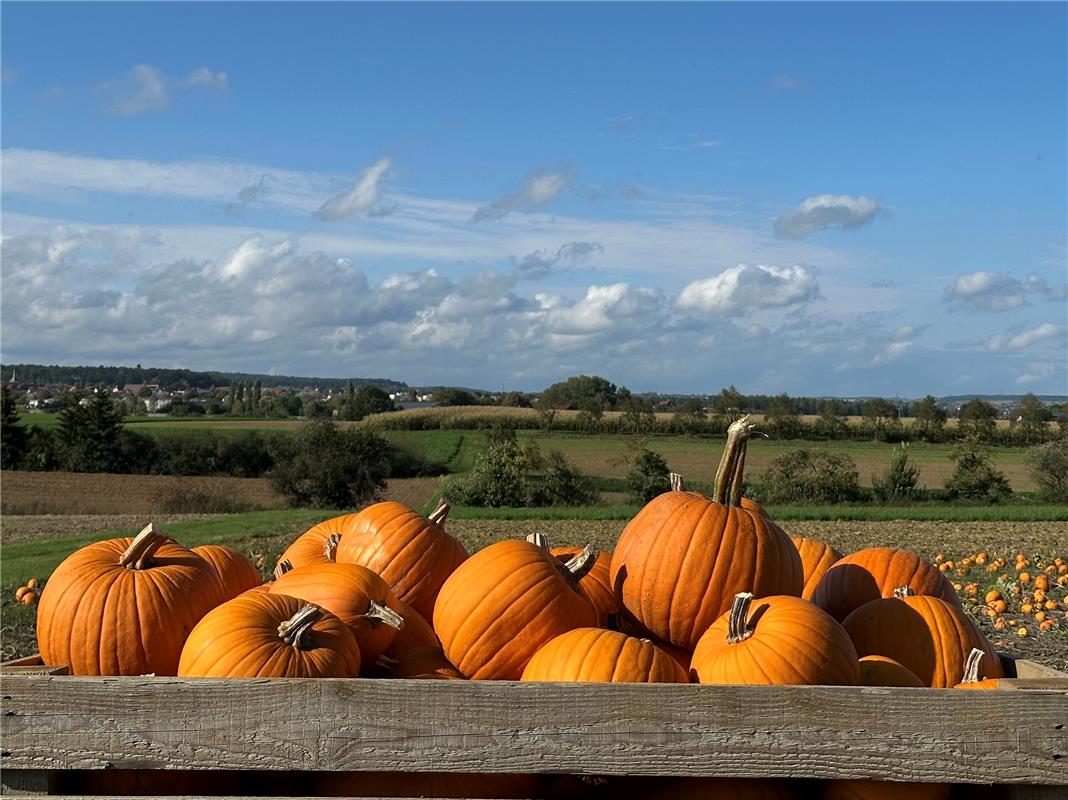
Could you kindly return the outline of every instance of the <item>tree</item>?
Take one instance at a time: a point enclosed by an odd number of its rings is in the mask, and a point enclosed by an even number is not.
[[[557,408],[582,409],[585,404],[586,407],[599,406],[603,410],[614,408],[618,399],[616,386],[604,378],[597,376],[578,375],[552,385],[543,390],[542,395],[548,395],[548,401]]]
[[[857,468],[854,462],[847,456],[833,454],[825,450],[800,448],[788,451],[772,460],[761,477],[761,496],[763,501],[769,503],[789,503],[822,504],[846,502],[856,499],[859,493]]]
[[[584,432],[592,432],[596,429],[598,424],[604,413],[605,408],[603,402],[597,397],[584,398],[579,404],[578,425]]]
[[[848,436],[850,427],[844,417],[842,404],[837,400],[832,399],[826,401],[823,406],[818,419],[815,424],[816,431],[819,435],[828,439],[836,439]]]
[[[863,411],[865,431],[874,439],[880,441],[886,441],[891,438],[891,434],[896,432],[899,427],[899,412],[898,407],[884,398],[877,397],[864,402]]]
[[[14,398],[4,383],[0,388],[0,469],[16,469],[26,451],[27,445],[27,429],[19,422],[19,413]]]
[[[910,410],[914,419],[913,428],[919,438],[925,441],[939,441],[942,437],[947,416],[945,411],[937,402],[935,397],[929,394],[922,399],[913,403]]]
[[[1052,416],[1050,410],[1032,393],[1027,393],[1013,410],[1011,414],[1013,428],[1027,445],[1045,440],[1048,433],[1048,423]]]
[[[954,449],[952,457],[957,464],[956,470],[947,483],[945,487],[951,498],[958,499],[979,500],[995,503],[1012,493],[1011,489],[1004,474],[992,466],[990,459],[978,436],[972,434],[967,437]]]
[[[1068,503],[1068,440],[1060,439],[1028,450],[1028,461],[1034,478],[1039,487],[1039,495],[1042,500],[1055,503]]]
[[[252,390],[252,410],[254,414],[258,415],[261,409],[262,391],[262,383],[260,379],[257,379],[254,384]]]
[[[632,502],[643,505],[663,493],[670,490],[670,475],[667,463],[661,454],[641,446],[636,450],[631,467],[626,476],[626,484]]]
[[[678,407],[673,417],[673,424],[687,434],[694,434],[703,429],[706,418],[706,414],[703,404],[696,398],[687,398]]]
[[[90,397],[84,407],[79,401],[60,413],[57,433],[62,449],[66,469],[75,472],[128,472],[128,466],[122,459],[123,439],[122,414],[106,393],[98,393]]]
[[[873,490],[876,498],[882,501],[911,498],[915,493],[918,484],[919,470],[908,457],[907,444],[902,444],[895,452],[887,471],[873,479]]]
[[[477,398],[471,393],[465,390],[451,387],[443,387],[433,393],[432,397],[435,402],[448,406],[469,406],[478,404]]]
[[[712,405],[713,415],[724,417],[731,421],[741,417],[747,405],[745,397],[732,384],[727,388],[722,389],[714,399]]]
[[[637,435],[651,431],[655,424],[655,414],[652,402],[648,398],[636,395],[630,395],[626,400],[620,402],[620,409],[623,413],[621,419],[621,425],[625,431]]]
[[[353,393],[350,406],[352,416],[348,418],[359,420],[372,414],[394,411],[395,407],[393,401],[385,391],[373,385],[364,385]]]
[[[504,394],[499,402],[502,407],[529,407],[529,403],[526,397],[519,392],[514,391]]]
[[[801,434],[801,421],[798,415],[795,401],[784,393],[774,397],[764,416],[766,433],[777,438],[795,438]]]
[[[543,429],[548,433],[551,429],[553,423],[558,412],[554,397],[546,390],[541,393],[534,402],[534,407],[537,412],[542,424]]]
[[[996,428],[997,410],[994,406],[978,398],[973,398],[961,408],[959,418],[959,425],[962,435],[966,437],[974,437],[981,441],[990,441],[994,436]]]

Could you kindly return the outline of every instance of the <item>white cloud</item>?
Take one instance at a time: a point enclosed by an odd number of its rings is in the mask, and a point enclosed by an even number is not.
[[[1013,335],[1001,334],[990,337],[985,345],[987,350],[993,352],[1012,351],[1024,349],[1038,342],[1055,337],[1063,337],[1066,330],[1065,326],[1056,325],[1051,323],[1044,323],[1035,328],[1022,331]]]
[[[881,352],[876,355],[871,361],[871,365],[875,366],[898,360],[914,347],[912,340],[899,340],[891,343]]]
[[[1051,378],[1057,371],[1055,363],[1029,363],[1027,371],[1018,375],[1015,381],[1016,385],[1024,385],[1041,381]]]
[[[272,180],[270,175],[263,173],[256,182],[242,188],[238,193],[234,201],[226,205],[225,209],[228,214],[237,215],[243,213],[246,209],[267,199],[272,192]]]
[[[823,194],[808,197],[796,208],[781,216],[775,223],[775,230],[778,235],[790,238],[802,238],[816,231],[829,228],[856,229],[868,224],[881,213],[880,201],[875,197]]]
[[[513,211],[520,210],[532,210],[553,200],[566,185],[569,177],[563,172],[551,172],[543,168],[539,170],[524,183],[518,191],[507,195],[490,204],[478,208],[471,217],[472,222],[501,219]]]
[[[554,252],[546,250],[540,250],[529,253],[521,259],[513,259],[515,276],[527,279],[537,279],[547,277],[557,265],[562,263],[575,264],[584,263],[596,253],[603,252],[604,248],[600,244],[593,242],[576,241],[563,244]]]
[[[739,264],[713,277],[689,283],[678,296],[676,304],[683,311],[741,313],[750,308],[789,306],[817,299],[820,295],[818,284],[812,270],[800,265],[787,267]]]
[[[1028,304],[1028,295],[1034,295],[1050,301],[1064,300],[1066,295],[1066,285],[1050,287],[1045,280],[1034,274],[1018,278],[1002,272],[978,271],[958,275],[950,286],[945,288],[944,300],[953,307],[974,312],[999,312],[1018,308]]]
[[[198,87],[205,87],[223,93],[228,92],[228,78],[225,72],[214,73],[206,67],[196,68],[184,78],[168,78],[158,69],[146,64],[135,65],[120,81],[105,84],[100,88],[113,98],[108,107],[108,112],[122,116],[128,116],[168,107],[172,93],[188,91]]]
[[[568,336],[580,336],[604,333],[625,322],[640,321],[658,312],[662,303],[662,296],[654,289],[633,288],[624,282],[603,286],[590,286],[581,300],[569,306],[555,309],[549,318],[549,329],[554,334]]]
[[[383,157],[362,171],[359,177],[348,190],[328,200],[315,212],[315,216],[327,220],[336,220],[359,214],[382,214],[389,213],[377,207],[380,198],[383,181],[392,164],[390,157]]]

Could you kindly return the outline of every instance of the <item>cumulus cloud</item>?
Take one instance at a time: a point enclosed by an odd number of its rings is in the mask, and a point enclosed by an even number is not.
[[[206,67],[197,68],[183,78],[169,78],[158,69],[146,64],[135,65],[121,80],[101,85],[100,89],[113,98],[107,108],[110,113],[122,116],[129,116],[168,107],[173,92],[184,92],[201,87],[224,93],[228,92],[228,75],[223,72],[213,72]]]
[[[986,341],[986,350],[993,352],[997,352],[1021,350],[1029,347],[1038,342],[1055,337],[1063,337],[1066,330],[1065,326],[1056,325],[1052,323],[1043,323],[1035,328],[1021,331],[1011,335],[1007,333],[993,336]]]
[[[383,157],[362,171],[355,183],[346,191],[326,201],[315,213],[316,217],[326,220],[337,220],[359,214],[374,216],[384,216],[390,212],[378,205],[383,182],[392,164],[390,157]]]
[[[754,307],[784,307],[812,301],[820,297],[820,290],[814,273],[802,264],[787,267],[739,264],[713,277],[688,283],[676,300],[677,307],[683,311],[702,312],[739,313]]]
[[[538,279],[547,277],[558,264],[564,263],[573,265],[585,262],[596,253],[603,252],[603,248],[600,244],[593,242],[576,241],[561,245],[555,252],[540,250],[529,253],[521,259],[513,259],[514,267],[514,273],[518,278],[529,279]]]
[[[802,238],[816,231],[830,228],[849,229],[857,229],[871,222],[882,212],[879,199],[862,196],[822,194],[805,198],[798,207],[786,213],[777,219],[774,226],[775,231],[778,235],[788,238]]]
[[[1045,280],[1034,274],[1019,278],[1001,272],[977,271],[956,276],[954,283],[944,289],[944,299],[951,307],[974,312],[997,312],[1010,310],[1028,305],[1028,295],[1051,301],[1063,301],[1066,296],[1066,285],[1049,286]]]
[[[871,365],[875,366],[898,360],[906,354],[913,346],[912,340],[900,340],[891,343],[887,346],[870,361]]]
[[[566,185],[569,177],[563,172],[551,172],[543,168],[539,170],[524,183],[518,191],[504,196],[490,204],[479,207],[471,218],[470,222],[477,222],[502,219],[513,211],[535,209],[553,200]]]
[[[553,308],[549,318],[549,330],[556,335],[579,336],[602,333],[615,328],[623,321],[638,319],[647,319],[658,311],[662,303],[662,295],[656,289],[634,288],[623,282],[604,286],[590,286],[581,300],[569,306]]]

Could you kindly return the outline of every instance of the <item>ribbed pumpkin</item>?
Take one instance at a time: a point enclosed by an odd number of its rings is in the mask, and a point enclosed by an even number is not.
[[[981,668],[982,660],[986,654],[982,649],[974,648],[968,655],[961,681],[953,687],[959,689],[978,689],[983,690],[999,688],[1000,678],[985,678]]]
[[[335,563],[338,544],[343,533],[357,514],[349,514],[329,519],[317,524],[299,536],[280,556],[277,563],[288,561],[293,568],[326,563]]]
[[[804,586],[801,558],[787,535],[762,512],[741,506],[741,487],[739,462],[744,462],[746,443],[754,428],[744,417],[731,425],[716,479],[716,489],[712,500],[694,492],[668,491],[651,500],[629,523],[621,534],[611,564],[612,584],[621,605],[645,629],[657,637],[689,651],[709,626],[730,608],[734,594],[745,591],[761,596],[790,594],[799,596]]]
[[[533,533],[530,541],[507,540],[494,543],[467,559],[442,586],[434,610],[433,625],[448,659],[468,678],[518,680],[527,664],[540,647],[556,636],[578,627],[594,627],[597,622],[597,611],[579,585],[580,578],[592,566],[596,551],[591,547],[565,565],[551,555],[543,537]]]
[[[521,681],[603,682],[689,683],[688,673],[671,656],[648,640],[600,628],[578,628],[556,637],[545,644],[537,651],[524,670]]]
[[[360,671],[360,653],[351,631],[341,620],[320,608],[290,596],[260,592],[244,594],[219,606],[204,617],[190,635],[182,652],[178,675],[190,677],[356,677]]]
[[[542,778],[534,775],[493,774],[369,772],[365,773],[323,772],[316,775],[317,794],[322,796],[389,797],[403,798],[422,797],[447,798],[528,798],[541,796]]]
[[[677,778],[662,784],[657,790],[642,796],[651,800],[801,800],[802,794],[791,782],[776,780],[713,778]]]
[[[347,520],[336,556],[337,562],[361,564],[379,574],[388,584],[396,597],[404,601],[425,617],[431,617],[438,591],[448,577],[469,555],[463,545],[445,531],[443,526],[449,510],[449,504],[443,501],[428,519],[405,505],[397,502],[387,501],[373,504]]]
[[[804,577],[804,588],[801,595],[803,599],[810,600],[821,578],[832,565],[843,558],[842,554],[831,546],[817,539],[795,536],[792,540],[799,553],[802,562]]]
[[[464,676],[448,661],[440,647],[429,647],[421,646],[408,649],[395,658],[384,655],[380,656],[377,663],[387,676],[399,679],[465,680]]]
[[[220,603],[233,598],[250,589],[262,584],[263,580],[257,568],[244,554],[225,546],[209,544],[195,547],[191,549],[211,564],[219,578],[222,591]]]
[[[842,623],[860,655],[882,655],[894,659],[911,671],[929,688],[950,688],[960,681],[969,654],[973,648],[981,649],[986,655],[982,662],[982,669],[989,678],[1001,677],[1003,673],[999,658],[978,628],[965,613],[936,597],[908,594],[908,587],[900,587],[897,596],[871,601],[850,614]]]
[[[92,543],[74,552],[57,567],[45,585],[37,615],[37,642],[44,664],[69,665],[73,675],[175,675],[183,645],[192,628],[217,602],[222,591],[215,570],[204,558],[174,542],[150,523],[134,538],[119,538]]]
[[[599,549],[597,553],[594,565],[590,571],[580,579],[580,584],[598,612],[598,627],[607,627],[609,616],[618,612],[618,605],[612,588],[610,575],[611,553]],[[566,562],[582,553],[583,547],[551,547],[550,552],[561,561]]]
[[[932,564],[914,552],[888,547],[874,547],[861,550],[840,559],[824,573],[811,597],[813,602],[841,622],[852,611],[873,600],[890,597],[898,587],[907,586],[916,594],[938,597],[956,607],[961,608],[959,597],[948,579]]]
[[[403,618],[397,608],[397,602],[383,579],[367,568],[352,564],[325,563],[296,568],[282,575],[269,585],[269,593],[296,597],[319,606],[335,615],[349,626],[359,646],[362,662],[371,665],[389,646],[403,625]]]
[[[860,685],[867,686],[884,686],[922,688],[926,685],[910,670],[895,660],[884,656],[875,655],[863,656],[859,661],[860,675]]]
[[[691,671],[701,683],[734,684],[821,685],[856,685],[859,680],[858,657],[844,629],[827,614],[807,601],[791,596],[773,596],[754,600],[750,593],[738,593],[730,611],[712,625],[699,641],[691,661]]]
[[[841,780],[837,781],[826,781],[823,786],[822,800],[946,800],[950,794],[950,786],[946,784],[887,782],[864,780]]]
[[[396,600],[394,607],[404,620],[404,624],[396,633],[393,640],[384,652],[385,655],[396,658],[406,651],[418,647],[440,648],[440,643],[430,623],[420,614],[402,601]]]

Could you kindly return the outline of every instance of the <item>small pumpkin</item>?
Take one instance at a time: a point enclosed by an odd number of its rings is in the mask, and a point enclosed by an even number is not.
[[[956,684],[953,688],[962,689],[996,689],[1001,681],[997,678],[984,678],[981,668],[981,663],[986,654],[982,649],[973,648],[967,657],[961,682]]]
[[[39,595],[31,589],[31,590],[24,594],[19,601],[21,605],[28,606],[37,605],[39,599]]]
[[[753,595],[747,592],[736,595],[732,608],[711,626],[698,642],[691,663],[691,673],[701,683],[731,684],[820,685],[856,685],[859,681],[858,656],[845,630],[827,614],[809,602],[797,597],[783,595],[767,597],[754,601]]]
[[[395,658],[385,655],[380,656],[376,663],[389,677],[401,679],[465,680],[465,676],[461,673],[448,661],[440,647],[419,646],[407,649]]]
[[[859,658],[860,678],[860,685],[867,686],[887,686],[921,688],[925,685],[912,671],[893,659],[878,655],[870,655]]]
[[[526,666],[521,677],[523,681],[606,682],[687,683],[689,679],[687,672],[667,653],[647,639],[641,639],[601,628],[578,628],[555,637],[540,648]]]
[[[810,600],[821,578],[831,566],[843,558],[843,554],[831,546],[817,539],[796,536],[791,538],[801,558],[804,576],[804,588],[801,594],[802,599]]]
[[[225,546],[209,544],[193,547],[193,551],[210,563],[219,578],[221,590],[219,604],[263,583],[262,577],[252,561],[240,552]]]

